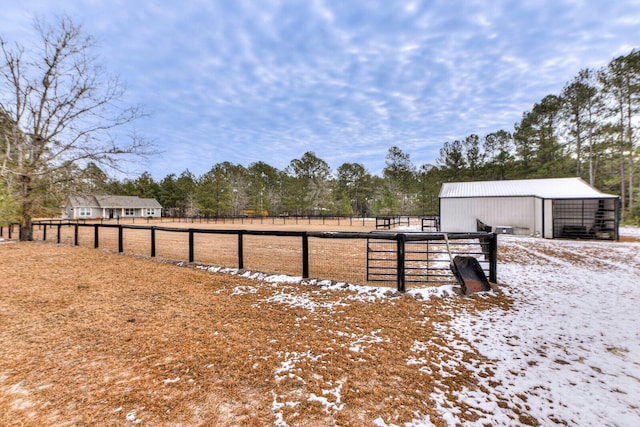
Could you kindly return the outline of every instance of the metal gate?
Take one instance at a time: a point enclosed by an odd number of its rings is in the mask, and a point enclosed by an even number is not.
[[[395,240],[371,238],[367,239],[367,281],[378,282],[421,283],[444,284],[457,282],[450,269],[450,258],[442,233],[406,233],[397,235],[403,237]],[[486,233],[448,233],[452,255],[475,256],[491,281],[496,282],[495,266],[497,250],[496,234]]]
[[[569,238],[618,240],[618,200],[613,198],[608,199],[579,199],[553,200],[553,238]]]

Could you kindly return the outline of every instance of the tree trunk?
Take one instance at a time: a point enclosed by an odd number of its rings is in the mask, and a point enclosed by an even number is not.
[[[32,232],[32,217],[33,201],[31,195],[31,179],[28,175],[24,174],[20,176],[21,188],[21,215],[19,239],[21,241],[33,241]]]
[[[619,122],[620,126],[619,143],[619,173],[620,185],[621,207],[621,220],[624,220],[625,216],[626,202],[626,188],[625,159],[624,150],[625,152],[625,129],[624,110],[624,106],[621,101],[619,104],[620,119]]]
[[[628,206],[629,212],[632,212],[634,201],[634,184],[633,180],[634,174],[634,156],[635,150],[633,132],[633,102],[630,94],[627,98],[627,129],[629,153],[628,160],[628,173],[629,177],[628,186]]]
[[[634,207],[634,166],[633,149],[633,145],[631,145],[630,154],[629,153],[628,173],[629,177],[628,184],[628,206],[629,212],[632,212]]]

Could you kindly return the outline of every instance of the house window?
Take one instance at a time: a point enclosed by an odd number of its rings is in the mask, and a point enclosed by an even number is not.
[[[124,211],[124,216],[134,216],[135,214],[135,210],[132,208],[125,208]]]
[[[154,216],[155,214],[155,208],[146,208],[146,216]]]
[[[79,216],[82,217],[90,217],[91,215],[91,208],[87,207],[83,207],[79,208]]]

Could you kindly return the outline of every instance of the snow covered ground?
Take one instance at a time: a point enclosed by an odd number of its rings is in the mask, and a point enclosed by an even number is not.
[[[499,281],[505,284],[503,291],[515,299],[514,308],[507,312],[497,309],[480,313],[481,318],[457,317],[452,328],[465,339],[460,345],[473,345],[490,360],[488,364],[495,374],[493,378],[477,377],[488,386],[490,380],[498,379],[503,383],[494,389],[496,394],[509,398],[513,405],[526,405],[530,414],[551,424],[553,420],[575,426],[640,426],[640,242],[586,242],[500,236],[499,247],[502,252],[514,248],[528,257],[499,264]],[[491,408],[491,415],[483,421],[494,425],[502,425],[507,421],[506,414],[512,409],[497,406],[490,395],[471,393],[464,397],[473,407]],[[640,237],[640,228],[623,228],[620,235]],[[453,415],[451,425],[459,425]]]

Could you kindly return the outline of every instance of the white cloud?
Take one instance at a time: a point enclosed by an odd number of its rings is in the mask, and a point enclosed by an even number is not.
[[[320,0],[309,2],[276,1],[192,2],[179,5],[171,1],[106,2],[78,3],[68,0],[55,3],[29,0],[5,6],[0,21],[0,34],[23,39],[34,10],[48,17],[67,12],[100,40],[100,54],[110,69],[127,81],[128,99],[144,105],[155,115],[143,124],[147,137],[161,142],[172,162],[152,168],[156,178],[189,169],[200,175],[219,161],[247,164],[257,158],[280,168],[307,151],[324,152],[327,158],[362,162],[372,171],[381,170],[387,150],[391,145],[409,146],[416,154],[412,158],[429,161],[423,153],[436,153],[443,142],[486,130],[511,129],[523,112],[552,91],[557,91],[582,68],[603,66],[615,56],[630,52],[640,32],[640,7],[634,2],[522,2],[514,4],[458,1],[409,1],[399,5],[367,1],[339,2]],[[185,146],[198,152],[184,154]]]

